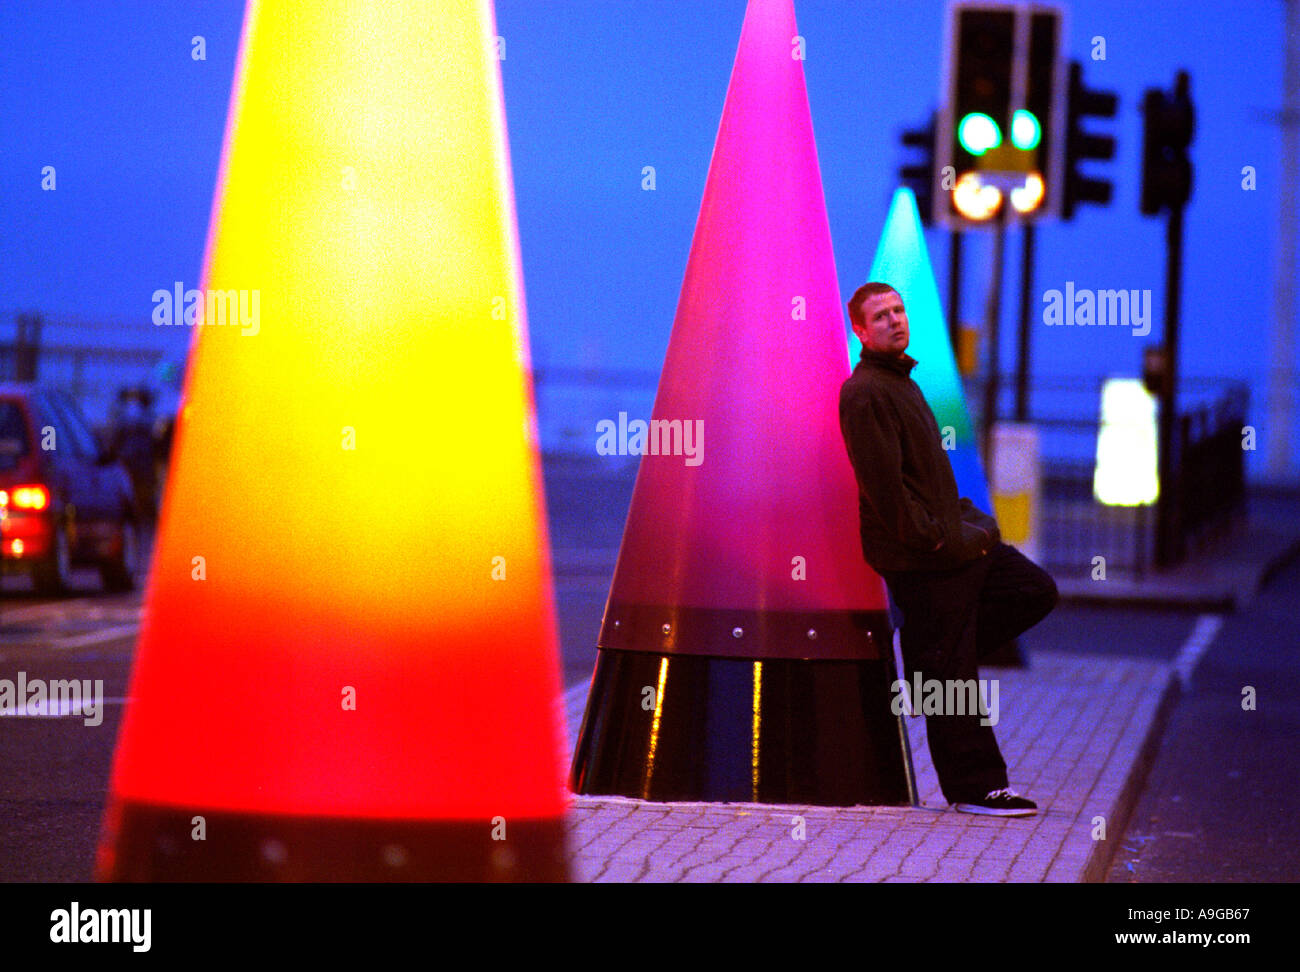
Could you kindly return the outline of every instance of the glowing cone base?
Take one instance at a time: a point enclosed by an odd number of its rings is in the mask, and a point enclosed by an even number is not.
[[[505,839],[494,840],[492,821],[408,821],[339,819],[236,813],[128,804],[109,816],[108,827],[116,832],[99,862],[100,880],[135,882],[561,882],[566,880],[563,820],[506,819],[500,826]],[[204,839],[195,839],[196,817],[203,817]]]
[[[746,802],[835,806],[913,804],[914,785],[902,718],[891,713],[892,658],[869,660],[746,660],[677,654],[600,650],[571,774],[571,787],[576,794],[622,796],[660,801]]]

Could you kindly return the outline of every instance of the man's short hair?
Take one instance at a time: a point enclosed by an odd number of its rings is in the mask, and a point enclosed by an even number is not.
[[[873,281],[865,284],[857,289],[847,303],[847,307],[851,322],[856,327],[865,327],[865,319],[860,305],[866,297],[882,294],[891,293],[897,294],[897,290],[887,283]]]

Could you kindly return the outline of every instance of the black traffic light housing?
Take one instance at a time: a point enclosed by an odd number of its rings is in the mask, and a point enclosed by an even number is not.
[[[941,86],[935,155],[934,210],[935,219],[954,229],[1054,219],[1058,216],[1063,182],[1065,78],[1061,56],[1064,11],[1050,4],[1029,4],[980,0],[959,0],[949,5],[944,76]]]
[[[1089,89],[1082,83],[1082,64],[1075,60],[1070,64],[1068,81],[1065,167],[1061,214],[1063,220],[1072,219],[1077,206],[1084,203],[1108,206],[1112,198],[1113,186],[1109,180],[1086,175],[1079,166],[1086,161],[1109,161],[1115,155],[1115,140],[1111,135],[1090,133],[1082,126],[1089,117],[1114,118],[1119,100],[1114,92]]]
[[[1144,100],[1143,171],[1140,210],[1143,215],[1156,215],[1166,209],[1182,209],[1190,199],[1193,181],[1193,170],[1188,151],[1194,132],[1194,108],[1190,95],[1190,79],[1184,70],[1177,75],[1173,94],[1160,89],[1147,89]]]
[[[900,137],[903,148],[920,150],[913,154],[913,160],[904,162],[898,169],[899,182],[912,190],[915,195],[922,223],[926,227],[933,225],[934,217],[935,151],[936,117],[932,115],[927,127],[903,130]]]

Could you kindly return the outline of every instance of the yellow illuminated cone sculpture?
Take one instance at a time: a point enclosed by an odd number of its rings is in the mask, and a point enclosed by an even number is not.
[[[252,2],[246,17],[202,285],[206,319],[195,335],[177,442],[124,722],[116,753],[99,862],[101,878],[128,880],[563,880],[563,771],[557,721],[557,644],[512,190],[492,10],[489,2],[324,2]]]

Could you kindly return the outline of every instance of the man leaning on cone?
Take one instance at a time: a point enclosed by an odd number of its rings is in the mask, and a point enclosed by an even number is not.
[[[885,580],[894,604],[902,613],[901,646],[908,684],[915,678],[977,682],[979,661],[1044,618],[1058,602],[1058,591],[1051,576],[1002,540],[995,520],[959,494],[937,422],[918,385],[909,376],[917,361],[905,353],[911,337],[902,298],[889,284],[870,282],[859,288],[847,304],[852,326],[864,346],[860,362],[841,388],[839,411],[842,435],[859,485],[860,537],[865,560]],[[926,715],[929,746],[943,795],[960,812],[1005,816],[1029,816],[1037,812],[1036,804],[1012,791],[992,727],[976,713]]]

